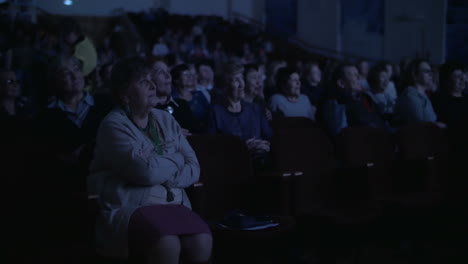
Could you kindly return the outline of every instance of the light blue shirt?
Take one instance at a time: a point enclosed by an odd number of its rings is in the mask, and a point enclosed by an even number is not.
[[[270,99],[269,103],[269,107],[273,114],[277,116],[294,117],[306,117],[310,119],[315,121],[315,116],[316,108],[310,102],[307,96],[301,94],[296,102],[292,102],[287,99],[284,95],[280,94],[274,94]]]
[[[92,95],[88,93],[85,93],[85,94],[79,103],[77,108],[75,112],[67,106],[66,105],[62,100],[57,98],[52,101],[48,106],[48,108],[58,108],[65,112],[68,118],[75,123],[78,127],[82,127],[84,121],[88,113],[90,108],[94,105],[94,99]]]
[[[437,117],[434,111],[431,101],[425,93],[421,92],[415,87],[410,86],[406,89],[405,89],[398,99],[397,104],[397,113],[401,119],[401,121],[405,124],[415,123],[420,122],[437,122]]]
[[[207,86],[203,86],[199,84],[196,85],[196,90],[202,92],[202,93],[210,104],[211,102],[211,96],[210,92],[213,88],[213,86],[214,85],[210,84]]]

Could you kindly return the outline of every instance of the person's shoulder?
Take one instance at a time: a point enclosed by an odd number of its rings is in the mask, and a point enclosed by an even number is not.
[[[280,102],[282,102],[286,101],[286,97],[283,95],[279,93],[276,93],[272,95],[271,96],[269,99],[269,103],[270,105],[274,105]]]
[[[299,96],[298,101],[305,101],[310,103],[310,101],[307,95],[301,93]]]
[[[109,123],[116,122],[120,122],[126,118],[126,116],[125,112],[121,109],[117,107],[112,109],[111,109],[107,115],[103,118],[102,123]]]
[[[419,93],[418,92],[416,88],[411,86],[409,86],[403,90],[401,96],[408,97],[413,97],[418,96]]]
[[[273,94],[270,98],[270,100],[281,100],[285,98],[286,97],[282,94],[280,93],[277,93]]]

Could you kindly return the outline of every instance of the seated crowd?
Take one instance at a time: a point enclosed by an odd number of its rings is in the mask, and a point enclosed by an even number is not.
[[[284,117],[304,117],[313,121],[316,126],[324,129],[332,141],[345,127],[362,126],[379,127],[393,134],[402,126],[427,121],[454,134],[468,125],[468,69],[466,65],[448,62],[437,68],[440,80],[434,78],[434,67],[425,59],[415,59],[403,68],[386,61],[371,62],[364,60],[357,62],[337,61],[319,56],[293,59],[275,49],[275,43],[266,37],[248,41],[241,26],[218,23],[207,18],[190,19],[167,15],[151,19],[133,14],[132,18],[140,33],[152,47],[147,51],[122,52],[118,37],[107,37],[113,43],[95,48],[76,23],[57,34],[46,25],[21,25],[37,38],[31,39],[9,32],[3,37],[10,39],[10,46],[2,46],[0,77],[0,120],[7,140],[23,136],[40,149],[27,152],[36,159],[34,163],[45,175],[42,191],[63,195],[84,189],[101,197],[97,226],[98,246],[111,255],[126,255],[160,263],[178,263],[180,252],[191,263],[208,263],[211,254],[212,240],[210,230],[199,216],[186,209],[191,205],[184,189],[199,181],[200,168],[194,152],[186,138],[194,134],[224,134],[236,136],[245,142],[254,162],[262,168],[269,166],[270,143],[274,133],[272,123]],[[20,45],[29,45],[34,54],[32,66],[27,68],[8,59],[9,50],[15,50]],[[227,33],[239,35],[239,40],[228,44],[222,42]],[[156,29],[147,26],[156,21],[162,22]],[[181,215],[185,217],[182,223],[174,219]],[[38,192],[29,187],[31,198]],[[179,27],[173,20],[186,22]]]

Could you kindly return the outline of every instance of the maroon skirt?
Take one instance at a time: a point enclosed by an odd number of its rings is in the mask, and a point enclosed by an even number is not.
[[[190,235],[204,233],[211,233],[210,229],[204,220],[197,214],[188,208],[182,205],[151,205],[139,208],[131,215],[128,227],[129,260],[139,262],[142,257],[146,255],[146,251],[158,241],[160,237],[171,235]]]

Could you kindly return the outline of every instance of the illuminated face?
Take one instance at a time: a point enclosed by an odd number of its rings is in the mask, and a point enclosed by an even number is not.
[[[61,93],[68,94],[75,94],[83,92],[84,86],[85,84],[83,75],[81,71],[81,65],[72,60],[66,63],[60,68],[56,73],[55,77],[57,89],[61,91]]]
[[[196,84],[196,77],[192,70],[186,70],[180,73],[180,82],[182,87],[187,88],[194,88]]]
[[[209,82],[212,82],[214,77],[214,75],[213,71],[211,67],[207,65],[201,65],[199,68],[199,80],[205,80]]]
[[[351,91],[357,92],[362,91],[362,89],[360,81],[360,76],[356,67],[354,66],[346,66],[344,70],[344,77],[342,78],[338,81],[340,86],[346,90]]]
[[[261,87],[260,86],[260,81],[259,72],[255,70],[251,70],[246,74],[245,81],[245,88],[247,92],[247,93],[252,94],[257,96],[260,91]]]
[[[427,62],[422,62],[419,66],[418,70],[417,72],[413,74],[415,81],[415,83],[426,87],[430,87],[433,83],[432,76],[433,73],[430,66]]]
[[[451,88],[450,86],[451,91],[456,92],[458,93],[463,91],[465,88],[465,78],[464,73],[460,70],[456,70],[451,74],[450,79]]]
[[[1,74],[0,75],[0,96],[3,98],[16,98],[21,95],[20,94],[20,89],[19,84],[17,81],[15,73],[13,71],[9,71]]]
[[[364,61],[363,61],[359,63],[359,72],[360,72],[362,76],[367,76],[369,71],[369,66],[368,62]]]
[[[391,78],[393,75],[393,68],[391,64],[386,64],[385,66],[387,73],[389,79],[391,79]]]
[[[232,75],[228,78],[227,88],[226,93],[227,91],[227,95],[231,100],[236,101],[243,99],[245,95],[245,84],[242,72],[239,72]]]
[[[387,71],[383,71],[379,73],[377,81],[378,81],[378,90],[380,91],[384,91],[388,85],[389,81],[388,75]]]
[[[151,73],[147,73],[149,74],[144,74],[140,77],[136,79],[131,82],[128,89],[123,96],[123,100],[132,110],[137,112],[144,111],[149,111],[158,104],[158,99],[156,95],[156,85],[153,83]]]
[[[317,65],[313,65],[310,70],[309,75],[309,77],[312,82],[319,83],[321,80],[322,74],[320,69]]]
[[[164,97],[168,96],[171,94],[172,88],[172,78],[168,67],[164,62],[158,61],[153,65],[152,78],[153,81],[156,86],[156,88],[157,96]]]
[[[291,96],[298,97],[300,94],[301,83],[299,74],[297,73],[293,73],[290,75],[285,87],[285,91],[286,95]]]

